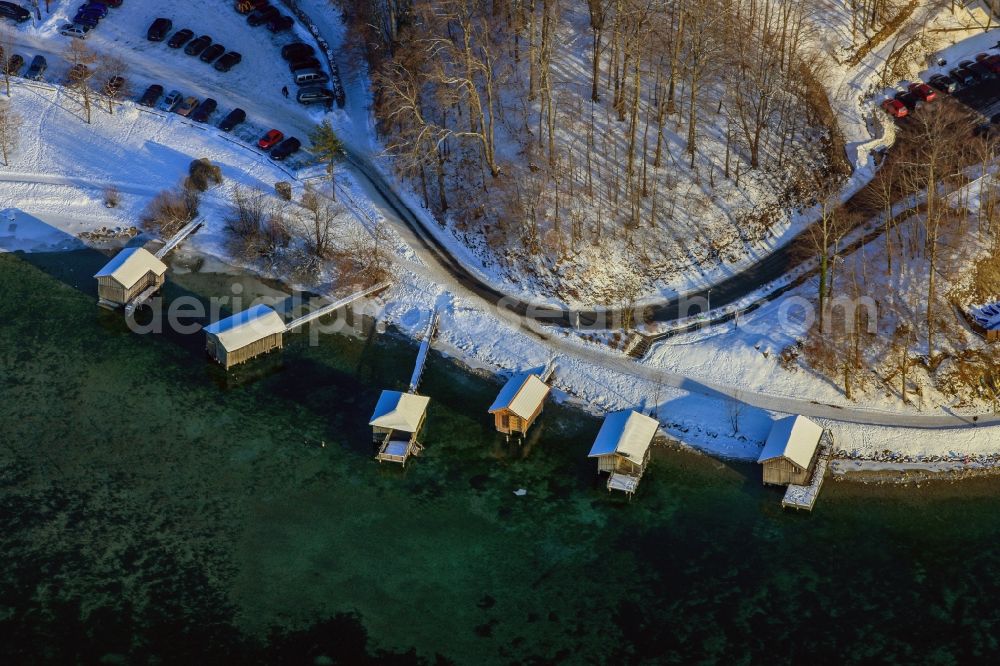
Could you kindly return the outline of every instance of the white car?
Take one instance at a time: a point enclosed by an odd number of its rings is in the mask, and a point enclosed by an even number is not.
[[[59,33],[66,36],[82,39],[85,39],[88,35],[91,29],[89,26],[76,23],[71,24],[64,24],[59,29]]]
[[[159,106],[159,109],[166,112],[174,111],[177,106],[182,102],[183,96],[181,92],[177,90],[171,90],[169,94],[164,99]]]

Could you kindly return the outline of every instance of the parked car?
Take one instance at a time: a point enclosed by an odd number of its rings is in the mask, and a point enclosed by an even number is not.
[[[67,74],[66,80],[68,84],[78,83],[85,80],[89,77],[89,70],[87,66],[81,63],[73,65]]]
[[[162,95],[164,90],[162,86],[158,84],[151,84],[146,90],[138,101],[139,104],[148,107],[153,107]]]
[[[981,62],[988,67],[995,73],[1000,73],[1000,54],[992,54],[994,55],[989,55],[984,59]]]
[[[218,127],[223,131],[228,132],[235,128],[238,125],[245,121],[246,117],[246,112],[239,108],[237,108],[232,111],[219,123]]]
[[[335,98],[334,93],[329,89],[318,86],[312,86],[299,89],[296,98],[299,103],[306,105],[317,103],[331,103]]]
[[[23,7],[14,3],[3,0],[0,3],[0,18],[6,18],[21,23],[30,19],[31,15],[29,11]]]
[[[270,154],[272,159],[280,161],[285,159],[299,150],[301,146],[301,143],[297,138],[291,137],[284,140],[273,149]]]
[[[88,35],[92,28],[88,25],[77,23],[68,23],[61,26],[58,31],[61,35],[82,39],[85,39]]]
[[[217,43],[211,45],[202,52],[199,58],[202,62],[210,63],[211,62],[220,56],[225,52],[225,47],[222,45]]]
[[[310,45],[302,42],[296,42],[282,46],[281,53],[281,57],[287,61],[292,61],[301,60],[308,57],[312,57],[315,52],[314,48]]]
[[[939,91],[946,93],[953,93],[958,89],[958,84],[948,76],[940,74],[932,76],[929,80],[929,85]]]
[[[6,63],[6,74],[10,76],[18,76],[24,64],[24,60],[23,57],[17,54],[12,54]]]
[[[168,47],[176,49],[180,48],[186,44],[190,40],[191,40],[194,34],[192,30],[184,28],[174,33],[174,34],[167,43]]]
[[[897,92],[894,97],[898,101],[902,103],[911,112],[915,110],[920,100],[913,94],[909,92]]]
[[[294,74],[295,71],[305,69],[320,69],[321,67],[320,63],[315,57],[308,57],[300,60],[293,61],[289,63],[289,70]]]
[[[305,69],[294,72],[294,80],[295,84],[301,86],[322,84],[328,82],[329,78],[325,72],[317,69]]]
[[[147,38],[149,41],[158,42],[163,41],[172,28],[172,20],[165,18],[156,18],[147,31]]]
[[[255,10],[248,15],[247,22],[251,27],[257,27],[266,23],[279,16],[280,14],[279,10],[275,7],[268,5]]]
[[[109,10],[106,4],[95,2],[87,2],[77,10],[77,14],[86,13],[94,14],[104,19],[107,15]]]
[[[905,104],[896,99],[887,99],[882,102],[882,107],[887,113],[895,118],[903,118],[908,115],[909,111]]]
[[[949,76],[960,85],[965,86],[970,86],[976,83],[976,78],[970,71],[962,67],[957,67],[949,71]]]
[[[36,55],[32,60],[26,73],[25,78],[33,80],[42,80],[44,74],[47,69],[47,62],[44,56]]]
[[[268,0],[235,0],[234,5],[235,8],[238,13],[246,15],[268,4]]]
[[[996,78],[996,74],[989,65],[983,62],[973,62],[966,67],[975,75],[977,79],[984,81]]]
[[[91,13],[78,13],[73,20],[74,23],[86,26],[92,29],[97,27],[101,19],[99,15]]]
[[[216,61],[213,66],[215,69],[221,72],[228,72],[237,64],[242,61],[242,56],[238,52],[230,51]]]
[[[193,96],[188,96],[173,110],[179,115],[186,117],[190,115],[198,105],[198,99]]]
[[[164,99],[159,106],[160,110],[168,112],[172,111],[179,105],[183,98],[183,96],[181,92],[177,90],[172,90]]]
[[[290,30],[294,25],[294,19],[286,15],[281,15],[275,18],[274,18],[267,23],[268,30],[273,33],[281,33]]]
[[[202,101],[191,115],[192,119],[198,122],[206,123],[217,107],[217,101],[211,98],[208,98]]]
[[[212,41],[211,37],[208,35],[202,35],[188,43],[184,50],[185,54],[192,56],[196,56],[202,53],[207,47],[211,45]]]
[[[258,142],[259,148],[266,150],[271,149],[283,140],[284,136],[282,132],[276,129],[270,129]]]
[[[936,92],[928,85],[922,82],[917,81],[910,84],[908,87],[909,92],[918,99],[924,102],[933,102],[936,98]]]
[[[118,95],[125,86],[125,79],[121,76],[116,75],[109,78],[105,84],[104,91],[108,96],[114,97]]]

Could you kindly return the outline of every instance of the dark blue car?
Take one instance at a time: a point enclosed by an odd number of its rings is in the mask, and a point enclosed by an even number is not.
[[[94,13],[78,12],[76,16],[74,17],[73,22],[74,23],[86,26],[90,28],[94,28],[99,24],[101,17]]]

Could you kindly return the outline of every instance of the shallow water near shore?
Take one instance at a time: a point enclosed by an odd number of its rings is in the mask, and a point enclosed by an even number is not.
[[[432,396],[424,454],[402,469],[374,462],[367,421],[380,389],[405,386],[417,347],[397,334],[327,335],[313,348],[306,333],[287,335],[285,349],[226,375],[204,358],[202,334],[136,335],[117,314],[98,309],[92,275],[107,257],[87,250],[54,254],[0,254],[0,562],[0,657],[5,663],[77,661],[241,663],[534,663],[569,662],[745,663],[806,658],[818,663],[962,663],[997,655],[1000,579],[1000,481],[989,479],[919,488],[828,482],[812,515],[782,511],[779,490],[761,487],[759,468],[661,447],[634,500],[608,495],[586,455],[600,422],[570,407],[551,404],[523,449],[494,434],[486,410],[500,385],[433,353],[420,392]],[[185,270],[169,274],[164,299],[225,293],[234,276]],[[264,290],[258,281],[245,278],[247,292]]]

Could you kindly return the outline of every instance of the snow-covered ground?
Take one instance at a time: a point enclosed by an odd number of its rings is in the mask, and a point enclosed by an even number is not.
[[[442,317],[437,347],[472,366],[503,374],[536,367],[555,357],[557,395],[597,412],[632,407],[655,411],[667,433],[682,443],[723,456],[753,459],[757,454],[777,411],[809,413],[834,431],[837,448],[872,457],[886,449],[918,456],[1000,452],[1000,430],[983,427],[937,429],[930,426],[960,423],[944,409],[927,406],[924,411],[887,404],[857,405],[845,401],[835,387],[803,371],[781,374],[776,355],[802,328],[793,311],[789,323],[783,325],[783,301],[764,307],[733,331],[732,324],[680,336],[658,345],[642,364],[558,330],[525,330],[526,323],[512,313],[492,310],[395,237],[397,283],[381,302],[382,318],[415,335],[422,332],[429,312],[436,308]],[[125,103],[113,116],[96,109],[92,125],[81,122],[78,103],[63,90],[15,84],[11,104],[26,120],[22,141],[8,168],[0,168],[0,248],[7,250],[47,250],[72,246],[72,237],[99,227],[131,227],[154,192],[176,184],[193,158],[206,157],[221,165],[225,179],[270,189],[276,180],[289,180],[288,174],[254,149],[234,143],[215,130],[199,128],[171,116],[148,114]],[[220,78],[202,89],[190,71],[203,65],[183,55],[172,65],[157,64],[163,82],[190,80],[188,91],[214,90],[218,100],[234,99],[254,117],[308,130],[323,114],[305,110],[270,92],[279,90],[285,72],[262,63],[260,73],[247,66],[236,77]],[[348,113],[333,115],[355,145],[364,145],[371,125],[354,114],[367,110],[363,75],[341,62],[348,94]],[[224,198],[212,190],[203,203],[209,227],[192,237],[182,251],[213,255],[229,262],[221,221]],[[129,26],[121,14],[100,27],[106,38],[113,34],[110,21],[121,20],[121,41],[93,39],[96,47],[139,52],[134,61],[156,60],[142,36],[152,13],[136,11]],[[340,179],[360,224],[369,225],[380,216],[359,185],[346,176]],[[26,33],[21,38],[58,53],[65,38]],[[102,189],[115,183],[124,194],[118,209],[103,207]],[[905,428],[871,423],[927,417],[926,428]],[[231,36],[233,47],[248,53],[263,32],[245,32],[242,42]],[[241,20],[229,7],[213,22],[221,24],[230,15]],[[302,6],[320,8],[323,0],[307,0]],[[258,95],[241,87],[254,84],[263,92]],[[334,44],[341,33],[326,36]]]
[[[482,234],[461,231],[462,221],[451,220],[442,229],[428,212],[425,226],[485,282],[522,300],[578,307],[618,304],[611,298],[621,283],[643,283],[638,304],[657,303],[707,287],[742,270],[784,244],[819,216],[816,208],[786,210],[777,215],[764,238],[740,239],[738,215],[749,210],[763,210],[775,199],[774,184],[768,175],[745,171],[740,188],[719,176],[711,189],[705,175],[710,164],[721,165],[726,154],[722,119],[707,126],[699,144],[697,174],[678,162],[668,170],[678,182],[666,195],[660,210],[671,209],[670,228],[639,229],[634,245],[641,248],[642,261],[617,240],[605,239],[593,249],[585,241],[550,271],[512,269],[485,247]],[[826,88],[853,170],[837,195],[842,202],[862,188],[876,171],[874,153],[895,141],[895,127],[878,108],[880,81],[920,51],[920,65],[913,68],[914,77],[933,50],[982,32],[987,17],[977,2],[947,7],[930,3],[921,3],[896,32],[879,42],[856,66],[849,59],[871,36],[860,32],[852,36],[848,0],[825,0],[807,8],[809,40],[824,65],[822,83]],[[564,8],[556,68],[563,95],[589,97],[589,38],[586,7],[582,4]],[[582,129],[572,134],[574,108],[567,101],[560,120],[571,128],[559,136],[567,146],[582,145]],[[665,134],[668,154],[683,155],[686,143],[672,119]],[[599,137],[619,132],[618,125],[607,125],[601,109],[596,120]],[[423,204],[416,185],[404,184],[411,206],[417,209]],[[573,198],[562,204],[564,219],[573,215]],[[392,173],[391,162],[384,159],[379,165],[387,175]],[[654,266],[653,275],[647,267],[637,272],[630,269],[641,263]],[[500,147],[501,152],[516,150],[516,141]],[[653,185],[654,197],[666,191],[661,185]],[[324,0],[309,0],[314,5],[322,5]],[[585,221],[593,214],[583,211]]]

